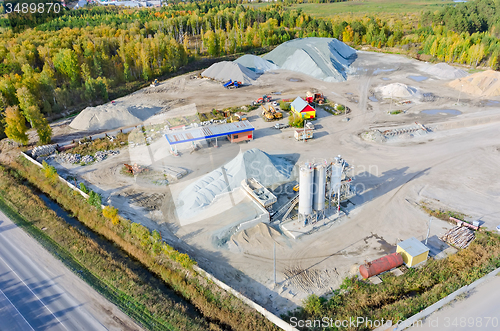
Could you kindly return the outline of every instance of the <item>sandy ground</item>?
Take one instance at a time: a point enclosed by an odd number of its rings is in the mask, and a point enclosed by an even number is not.
[[[394,55],[361,52],[355,64],[358,74],[341,83],[326,83],[295,72],[278,70],[261,76],[258,81],[259,85],[229,90],[210,80],[192,78],[193,74],[184,75],[161,83],[157,93],[136,92],[130,102],[140,103],[148,97],[148,104],[176,99],[178,106],[195,103],[199,111],[247,104],[262,95],[278,91],[276,98],[293,98],[310,90],[322,91],[329,99],[351,107],[350,120],[319,110],[314,139],[304,143],[293,140],[293,129],[275,130],[258,116],[259,109],[249,114],[249,119],[255,128],[254,141],[238,144],[220,143],[220,148],[206,147],[192,153],[186,152],[177,158],[164,152],[168,147],[164,139],[154,143],[144,161],[160,171],[163,166],[184,167],[190,173],[177,184],[182,186],[229,161],[240,151],[258,148],[270,154],[285,156],[299,162],[319,158],[330,158],[340,154],[355,167],[355,182],[358,193],[345,208],[347,216],[318,232],[293,240],[259,228],[238,237],[239,246],[214,244],[214,239],[221,231],[237,222],[246,205],[238,204],[218,216],[183,227],[172,217],[175,206],[171,201],[172,194],[168,187],[153,184],[146,179],[128,177],[120,174],[121,164],[131,162],[128,150],[103,162],[86,167],[58,165],[59,169],[83,179],[120,210],[123,216],[161,231],[166,241],[195,258],[202,267],[271,311],[279,314],[295,307],[310,293],[325,294],[339,285],[345,276],[356,272],[358,265],[392,252],[398,241],[414,236],[421,240],[426,236],[429,217],[414,204],[423,201],[465,213],[492,230],[500,221],[500,183],[495,180],[500,174],[500,140],[496,118],[500,113],[500,104],[461,93],[459,104],[457,91],[448,86],[449,82],[432,78],[417,82],[408,76],[425,76],[417,68],[417,61]],[[360,134],[374,128],[403,126],[417,122],[431,126],[471,118],[492,118],[490,124],[478,125],[466,121],[450,130],[439,130],[414,139],[397,139],[383,144],[362,140]],[[374,94],[375,88],[394,82],[400,82],[434,95],[428,102],[415,100],[401,107],[397,100],[383,99]],[[290,276],[289,270],[306,270],[321,280],[309,287],[299,286],[297,280]],[[436,220],[431,223],[430,236],[443,234],[452,225]],[[439,113],[433,115],[420,114],[424,109],[452,109],[460,111],[461,116]],[[277,242],[277,285],[273,280],[273,242]],[[403,114],[389,115],[388,110],[403,109]],[[61,134],[76,134],[62,125]],[[151,207],[151,201],[155,202],[164,199],[158,208]],[[369,100],[374,95],[379,101]]]

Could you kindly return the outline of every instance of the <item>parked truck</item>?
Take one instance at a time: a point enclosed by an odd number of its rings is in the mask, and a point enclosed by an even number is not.
[[[299,141],[304,140],[312,139],[313,137],[313,130],[311,129],[303,128],[305,129],[301,129],[295,130],[294,135],[295,139]]]

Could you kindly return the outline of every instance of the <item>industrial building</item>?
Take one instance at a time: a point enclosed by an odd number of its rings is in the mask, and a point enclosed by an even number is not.
[[[399,243],[398,243],[397,247],[396,252],[400,254],[403,258],[404,263],[409,267],[412,267],[422,262],[426,261],[429,253],[429,248],[414,237],[412,237]]]
[[[251,140],[253,140],[253,131],[256,129],[246,120],[242,121],[232,123],[218,124],[203,126],[182,130],[172,130],[164,135],[170,145],[176,147],[180,144],[191,143],[202,140],[215,139],[217,144],[217,139],[221,137],[227,137],[228,140],[233,143]]]
[[[315,118],[316,116],[316,110],[308,104],[305,100],[300,97],[298,97],[289,105],[291,106],[291,110],[301,116],[302,118],[307,119]]]

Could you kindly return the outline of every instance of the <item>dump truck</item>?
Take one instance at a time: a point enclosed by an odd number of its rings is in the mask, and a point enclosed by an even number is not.
[[[294,135],[295,139],[299,141],[304,140],[312,139],[313,137],[313,130],[311,129],[303,128],[305,129],[301,129],[295,130]]]
[[[223,84],[224,87],[228,89],[237,88],[241,86],[242,86],[242,84],[241,82],[229,80],[229,81]]]
[[[260,104],[266,103],[271,101],[271,96],[265,95],[262,96],[262,97],[252,102],[252,106],[253,104],[254,106]]]

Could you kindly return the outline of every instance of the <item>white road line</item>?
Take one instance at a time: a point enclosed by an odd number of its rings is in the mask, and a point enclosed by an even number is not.
[[[17,308],[6,295],[0,288],[0,293],[5,297],[18,313],[33,331],[35,331],[34,329],[26,319],[20,312]]]
[[[0,256],[0,258],[3,262],[3,263],[9,267],[9,268],[18,278],[30,291],[43,305],[52,315],[64,328],[65,329],[69,331],[64,324],[60,321],[58,317],[54,315],[54,314],[48,307],[32,290],[10,266],[11,265],[7,264],[5,260]]]

